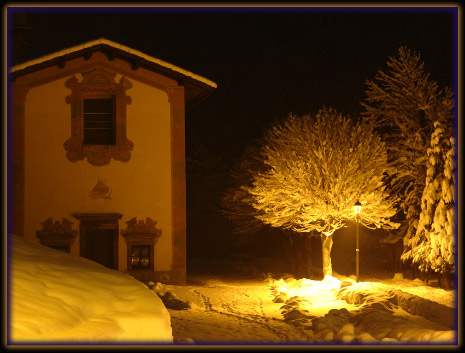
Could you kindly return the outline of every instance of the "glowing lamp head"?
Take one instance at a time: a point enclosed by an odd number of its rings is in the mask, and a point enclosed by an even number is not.
[[[359,201],[357,201],[354,206],[354,210],[356,214],[357,212],[357,214],[361,212],[362,205],[361,204]]]

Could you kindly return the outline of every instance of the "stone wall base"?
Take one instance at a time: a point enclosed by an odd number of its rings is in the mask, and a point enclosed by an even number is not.
[[[140,281],[146,284],[151,281],[155,283],[159,282],[164,284],[179,285],[186,285],[186,270],[179,270],[161,271],[139,270],[133,270],[131,271],[127,271],[128,274]]]

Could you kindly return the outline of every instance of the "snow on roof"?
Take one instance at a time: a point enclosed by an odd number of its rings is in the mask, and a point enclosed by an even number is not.
[[[214,88],[217,88],[217,84],[212,81],[172,64],[150,56],[139,51],[103,38],[101,38],[96,40],[92,41],[65,49],[59,51],[15,66],[10,69],[12,73],[59,57],[84,49],[103,44],[126,52],[130,54],[135,55],[150,62],[154,63],[204,83]]]

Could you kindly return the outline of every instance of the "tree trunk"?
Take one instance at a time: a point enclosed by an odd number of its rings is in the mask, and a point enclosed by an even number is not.
[[[443,272],[445,273],[439,273],[438,283],[439,287],[444,289],[447,290],[452,290],[454,287],[454,285],[452,273],[448,272]]]
[[[311,233],[307,234],[309,235],[305,235],[305,242],[304,246],[305,250],[305,277],[310,279],[313,277],[313,273],[312,248],[312,242]]]
[[[327,236],[323,234],[321,234],[322,251],[323,267],[323,276],[327,275],[332,276],[331,251],[333,243],[333,235]]]

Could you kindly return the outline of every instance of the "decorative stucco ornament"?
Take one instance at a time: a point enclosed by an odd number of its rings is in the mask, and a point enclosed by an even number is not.
[[[73,76],[65,82],[65,86],[72,91],[70,95],[65,98],[66,103],[71,105],[71,137],[63,143],[64,148],[66,152],[66,157],[69,161],[74,162],[87,158],[87,160],[91,165],[98,166],[103,166],[109,164],[112,159],[125,163],[129,161],[131,157],[131,152],[134,147],[134,143],[126,138],[126,106],[132,102],[131,97],[126,95],[126,91],[133,87],[132,83],[124,77],[120,78],[119,82],[114,81],[118,73],[109,71],[101,66],[97,66],[86,72],[81,72],[82,78],[81,83],[76,76]],[[113,96],[115,100],[114,118],[115,118],[116,129],[115,133],[116,139],[115,144],[83,144],[84,134],[83,97],[91,97],[98,98],[103,96],[108,98]]]
[[[101,198],[106,199],[111,199],[110,196],[112,190],[108,185],[107,187],[105,179],[99,179],[96,185],[95,185],[90,193],[90,197],[93,199]]]
[[[47,246],[67,246],[69,253],[69,248],[73,242],[77,235],[78,231],[71,228],[74,223],[63,217],[61,221],[55,221],[51,218],[49,218],[45,221],[40,223],[42,226],[41,230],[36,231],[36,235],[40,240],[40,244]]]
[[[40,223],[42,226],[42,230],[37,231],[38,235],[47,234],[69,234],[73,235],[73,236],[77,234],[77,230],[72,230],[72,226],[74,223],[65,218],[62,218],[61,222],[59,221],[53,221],[53,219],[49,218],[45,221]]]
[[[137,217],[133,217],[133,218],[126,222],[128,228],[120,231],[123,236],[129,234],[151,234],[157,236],[157,237],[161,235],[162,231],[156,227],[157,222],[150,218],[151,217],[146,217],[146,221],[142,220],[137,221]]]

